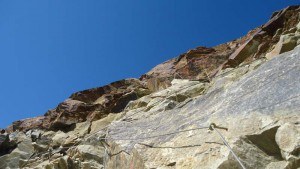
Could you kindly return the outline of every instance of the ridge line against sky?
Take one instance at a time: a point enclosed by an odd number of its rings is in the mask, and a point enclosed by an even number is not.
[[[101,86],[120,79],[140,76],[148,71],[156,65],[198,46],[214,46],[243,36],[250,30],[267,22],[273,12],[291,5],[299,5],[299,0],[284,0],[276,2],[269,0],[240,1],[236,0],[221,1],[203,0],[169,1],[165,0],[161,1],[136,0],[120,1],[112,0],[108,1],[102,0],[81,1],[73,0],[58,1],[48,0],[34,1],[0,1],[0,54],[2,59],[0,66],[1,83],[0,88],[0,127],[4,128],[15,120],[42,115],[48,110],[54,107],[73,93],[80,90]]]

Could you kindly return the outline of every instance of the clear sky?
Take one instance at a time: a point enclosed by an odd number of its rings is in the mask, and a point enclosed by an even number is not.
[[[198,46],[213,46],[239,37],[245,34],[250,30],[266,22],[274,11],[293,4],[299,4],[299,0],[172,0],[90,0],[86,1],[78,0],[21,0],[17,1],[5,0],[0,0],[0,110],[0,127],[5,127],[13,121],[44,114],[47,110],[55,107],[60,102],[69,97],[71,93],[81,90],[104,85],[111,82],[125,78],[138,77],[160,63]]]

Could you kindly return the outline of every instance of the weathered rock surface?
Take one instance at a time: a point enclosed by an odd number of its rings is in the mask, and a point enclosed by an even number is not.
[[[300,124],[286,123],[279,128],[275,138],[276,138],[276,142],[281,150],[282,157],[286,160],[288,160],[292,158],[299,157],[300,155]]]
[[[100,168],[123,169],[143,168],[160,169],[196,169],[200,168],[214,169],[241,168],[234,156],[224,144],[218,132],[221,133],[246,168],[289,169],[300,168],[300,68],[300,27],[299,6],[292,6],[274,13],[268,23],[249,32],[246,36],[215,47],[199,47],[161,64],[154,68],[139,79],[127,79],[115,82],[105,86],[86,90],[74,93],[66,100],[43,116],[16,121],[5,130],[1,131],[0,140],[0,168],[7,169],[13,168],[60,169],[93,169]],[[208,130],[212,123],[217,125],[216,130]]]
[[[201,165],[204,168],[230,168],[230,166],[239,166],[226,147],[222,145],[220,138],[214,132],[208,133],[207,130],[202,130],[179,134],[147,139],[138,139],[140,138],[193,128],[203,126],[207,126],[212,122],[228,128],[228,131],[222,132],[247,168],[265,168],[269,163],[279,161],[286,159],[280,151],[284,151],[289,153],[298,151],[298,130],[291,128],[291,132],[297,135],[286,139],[292,143],[286,143],[290,146],[284,146],[285,140],[278,144],[275,139],[276,135],[281,135],[285,123],[288,122],[299,127],[300,116],[299,112],[300,102],[299,96],[300,92],[299,74],[300,70],[300,48],[298,47],[293,51],[277,57],[265,63],[255,70],[245,75],[227,87],[220,87],[209,91],[205,94],[195,98],[181,107],[177,105],[172,109],[168,110],[162,109],[159,111],[147,111],[138,110],[138,113],[133,110],[126,113],[132,119],[129,123],[125,118],[115,122],[110,127],[111,139],[116,141],[123,149],[129,151],[135,148],[143,158],[146,168],[156,168],[165,167],[176,161],[175,168],[196,168]],[[295,161],[299,161],[299,156],[297,152],[294,156]],[[143,145],[146,144],[155,147],[167,147],[165,148],[152,148]],[[138,140],[122,141],[125,138],[137,139]],[[294,162],[294,166],[299,162]],[[278,127],[281,128],[278,132]]]

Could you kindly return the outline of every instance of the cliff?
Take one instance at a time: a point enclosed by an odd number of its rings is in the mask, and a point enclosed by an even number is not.
[[[300,46],[300,6],[291,6],[279,11],[275,12],[267,23],[250,31],[244,37],[213,47],[199,47],[158,65],[138,79],[125,79],[100,87],[77,92],[53,109],[46,112],[43,116],[17,121],[0,133],[0,168],[45,168],[49,169],[64,168],[116,168],[149,168],[153,169],[182,168],[216,168],[220,169],[245,167],[246,168],[278,168],[287,169],[300,167]]]

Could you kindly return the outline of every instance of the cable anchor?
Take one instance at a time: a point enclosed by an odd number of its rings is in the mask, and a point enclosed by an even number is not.
[[[213,131],[215,128],[224,130],[228,131],[228,128],[224,127],[218,126],[214,123],[211,123],[209,126],[209,130]]]

